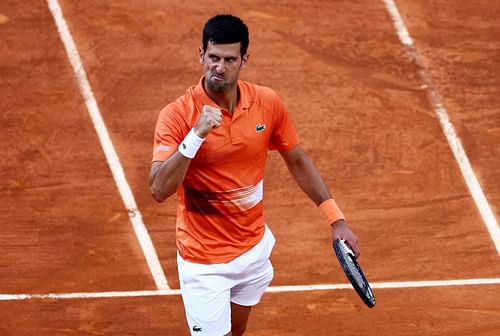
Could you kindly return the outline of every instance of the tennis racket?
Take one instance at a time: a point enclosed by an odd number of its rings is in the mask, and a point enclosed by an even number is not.
[[[361,268],[356,259],[355,255],[345,240],[335,239],[333,243],[333,247],[336,255],[341,266],[348,279],[357,293],[366,305],[371,308],[375,306],[376,300],[371,288]]]

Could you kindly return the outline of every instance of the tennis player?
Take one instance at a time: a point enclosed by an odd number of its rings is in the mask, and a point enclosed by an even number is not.
[[[203,75],[197,84],[187,90],[185,94],[163,108],[158,117],[154,138],[153,156],[150,174],[150,186],[153,197],[160,203],[177,192],[178,204],[176,227],[177,262],[182,296],[191,335],[209,336],[244,335],[251,307],[258,303],[273,277],[273,269],[269,258],[276,240],[263,218],[263,178],[268,150],[278,150],[291,173],[301,188],[318,207],[331,227],[332,237],[345,239],[359,256],[358,242],[317,170],[300,145],[298,137],[285,106],[274,91],[239,79],[240,71],[248,66],[249,56],[247,52],[249,41],[248,27],[240,19],[231,15],[218,15],[208,20],[203,29],[202,45],[199,49],[199,61],[203,67]]]

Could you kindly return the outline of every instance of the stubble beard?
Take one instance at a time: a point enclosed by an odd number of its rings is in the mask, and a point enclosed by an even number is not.
[[[214,92],[225,92],[228,88],[229,87],[228,83],[224,81],[225,82],[220,83],[216,83],[212,80],[208,79],[207,84],[208,89]]]
[[[207,88],[212,91],[220,93],[228,91],[230,88],[234,86],[234,82],[231,82],[226,79],[223,82],[210,78],[206,81]]]
[[[224,80],[225,81],[221,82],[215,80],[211,78],[209,78],[207,82],[207,86],[210,91],[217,92],[225,92],[229,87],[230,86],[228,82]]]

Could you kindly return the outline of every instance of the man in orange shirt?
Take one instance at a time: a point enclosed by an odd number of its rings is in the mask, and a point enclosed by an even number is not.
[[[278,150],[299,186],[318,206],[332,228],[332,238],[345,239],[359,256],[358,239],[350,229],[317,170],[301,147],[295,129],[281,100],[271,89],[239,80],[239,71],[247,67],[249,56],[247,52],[249,42],[247,26],[238,18],[230,15],[217,15],[204,25],[202,46],[198,51],[204,74],[196,86],[189,88],[184,95],[166,106],[160,113],[156,127],[150,181],[152,195],[160,203],[176,192],[179,200],[176,229],[177,258],[181,290],[191,335],[209,336],[244,335],[251,307],[258,303],[273,277],[273,269],[269,259],[275,240],[263,217],[263,179],[267,150]]]

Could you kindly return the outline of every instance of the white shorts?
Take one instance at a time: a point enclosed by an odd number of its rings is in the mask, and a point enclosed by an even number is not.
[[[251,249],[228,263],[207,265],[189,262],[184,260],[177,253],[177,259],[180,285],[187,319],[191,335],[208,336],[221,336],[231,332],[231,302],[243,306],[252,306],[257,304],[273,278],[273,268],[269,258],[275,243],[275,239],[270,229],[266,226],[265,232],[261,241]]]

